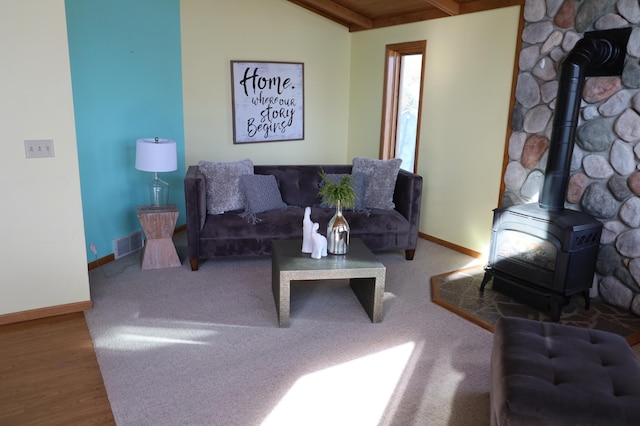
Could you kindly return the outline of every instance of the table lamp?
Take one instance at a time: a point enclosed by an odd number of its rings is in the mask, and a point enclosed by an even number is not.
[[[158,172],[168,172],[177,170],[177,163],[176,142],[166,139],[161,139],[157,137],[153,138],[137,139],[135,168],[142,171],[153,172],[155,177],[148,187],[148,193],[151,205],[155,207],[168,204],[169,184],[159,178]]]

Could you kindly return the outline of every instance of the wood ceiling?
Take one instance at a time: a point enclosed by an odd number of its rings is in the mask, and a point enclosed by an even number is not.
[[[517,5],[523,5],[525,0],[287,0],[293,3],[345,26],[351,31],[359,31],[439,18],[464,14]]]

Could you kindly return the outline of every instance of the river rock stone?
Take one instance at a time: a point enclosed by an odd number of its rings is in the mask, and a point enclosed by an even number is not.
[[[512,191],[519,191],[519,190],[525,181],[527,176],[527,172],[520,162],[513,161],[508,163],[505,172],[504,181],[506,187]]]
[[[615,118],[605,118],[595,119],[587,122],[583,125],[578,127],[576,134],[577,134],[577,144],[586,151],[593,152],[600,152],[608,150],[616,139],[616,137],[613,131],[613,125]]]
[[[619,28],[627,27],[629,24],[629,22],[619,15],[614,13],[610,13],[603,16],[596,21],[594,27],[598,30],[603,30]]]
[[[628,60],[625,65],[622,75],[622,81],[625,86],[629,88],[636,89],[640,88],[640,64],[635,60]]]
[[[634,279],[636,283],[640,283],[640,258],[635,258],[630,260],[629,265],[629,271]]]
[[[598,106],[596,105],[588,105],[582,109],[582,116],[584,120],[588,121],[596,118],[601,117],[601,115],[598,110]]]
[[[568,202],[573,204],[577,204],[580,200],[587,186],[588,178],[584,173],[576,173],[571,175],[568,182],[567,197],[566,197]]]
[[[581,205],[584,211],[599,219],[610,219],[616,216],[619,208],[619,203],[607,189],[605,184],[599,183],[592,183],[585,191],[581,200]]]
[[[549,37],[543,44],[540,51],[541,54],[544,55],[550,52],[556,47],[560,45],[563,39],[563,35],[561,31],[554,31]]]
[[[525,107],[530,108],[538,104],[541,98],[540,88],[536,80],[531,73],[525,72],[520,73],[516,87],[516,99]]]
[[[532,74],[537,77],[544,81],[548,81],[556,79],[557,75],[556,65],[554,61],[549,57],[544,57],[538,61],[532,70]]]
[[[601,237],[601,244],[605,246],[608,245],[614,244],[619,234],[627,230],[625,225],[618,221],[608,221],[603,224],[602,232]],[[610,248],[620,257],[615,247]],[[599,249],[602,250],[602,245]],[[614,268],[618,266],[617,263]],[[597,255],[600,257],[600,254]]]
[[[550,81],[543,84],[540,89],[541,94],[543,102],[548,103],[555,99],[557,95],[558,85],[558,80],[553,80],[555,81]]]
[[[526,132],[531,133],[538,133],[544,131],[551,117],[552,113],[550,109],[545,105],[538,105],[527,112],[524,119],[524,124],[523,128]]]
[[[613,175],[614,171],[613,169],[605,157],[597,154],[591,154],[586,156],[583,160],[583,167],[586,175],[594,179],[603,179],[608,178]]]
[[[640,198],[636,197],[633,197],[624,202],[621,206],[619,211],[619,215],[622,222],[632,228],[636,228],[640,226]]]
[[[523,148],[527,138],[527,134],[523,132],[513,132],[510,137],[509,140],[508,152],[510,160],[518,161],[521,159]]]
[[[632,97],[631,104],[632,108],[637,112],[640,113],[640,93],[638,93]]]
[[[549,145],[549,140],[545,137],[537,135],[534,135],[527,138],[523,148],[521,160],[522,165],[526,168],[532,169],[536,167],[543,153],[548,149]]]
[[[633,258],[640,257],[640,229],[631,229],[620,234],[617,239],[615,246],[617,250],[621,255],[626,257]]]
[[[621,90],[613,95],[605,102],[598,107],[598,112],[602,115],[606,117],[616,116],[617,115],[624,111],[624,109],[628,107],[631,97],[631,91],[627,90]]]
[[[610,98],[615,93],[621,88],[621,81],[619,77],[599,77],[597,78],[590,78],[585,81],[583,93],[583,99],[589,103],[597,103]]]
[[[627,51],[628,55],[632,56],[637,58],[640,57],[640,27],[635,27],[632,31],[629,39],[627,45]]]
[[[637,285],[634,279],[625,265],[616,268],[614,272],[614,276],[622,283],[628,288],[632,290],[640,290]]]
[[[520,190],[520,196],[528,202],[537,202],[542,186],[544,179],[544,174],[539,170],[533,170],[527,177]]]
[[[618,0],[617,5],[617,9],[621,16],[631,23],[636,24],[640,23],[640,6],[638,0]]]
[[[584,156],[588,154],[583,150],[576,144],[574,147],[571,161],[570,170],[573,171],[580,169],[581,169]]]
[[[639,195],[640,197],[640,172],[635,172],[629,176],[627,180],[627,184],[630,189],[635,195]]]
[[[640,139],[640,115],[632,109],[627,109],[621,114],[615,122],[614,127],[615,133],[622,139],[628,142],[634,142]]]
[[[557,47],[551,51],[549,55],[556,63],[560,63],[565,57],[567,55],[565,51],[561,47]]]
[[[539,59],[540,53],[540,47],[537,45],[533,45],[523,49],[520,53],[519,62],[519,67],[521,71],[531,71]]]
[[[632,196],[633,195],[627,183],[627,178],[614,173],[614,175],[608,180],[607,185],[608,189],[609,189],[614,197],[619,201],[623,201]]]
[[[541,20],[545,17],[546,13],[546,4],[544,0],[527,0],[525,4],[524,11],[524,17],[525,21],[530,22],[537,22]]]
[[[640,158],[640,144],[636,144],[633,149],[634,154]],[[637,168],[640,169],[640,165],[638,165]]]
[[[575,0],[565,0],[562,4],[555,16],[554,21],[555,25],[561,28],[566,29],[573,27],[575,20],[575,11],[576,9]]]
[[[512,113],[511,122],[511,129],[514,131],[518,131],[523,129],[524,123],[524,113],[522,105],[518,103],[514,108]]]
[[[550,18],[554,18],[557,13],[564,2],[566,0],[548,0],[546,1],[547,7],[547,17]]]
[[[634,156],[633,148],[631,145],[617,139],[612,146],[610,154],[610,163],[614,170],[621,175],[629,175],[634,172],[636,168],[636,164]]]
[[[602,279],[599,284],[599,293],[605,302],[609,304],[625,310],[630,310],[632,300],[635,294],[632,291],[616,278],[612,276],[609,276]]]
[[[596,270],[599,274],[607,276],[609,275],[613,275],[615,271],[622,263],[622,259],[620,255],[617,251],[614,246],[610,245],[604,245],[600,246],[596,263]]]
[[[614,10],[615,6],[616,0],[584,0],[578,9],[575,20],[575,28],[577,32],[582,33],[590,29],[593,23],[600,17]]]
[[[574,48],[576,43],[582,38],[582,35],[570,30],[565,33],[564,39],[562,44],[562,48],[565,52],[569,52]]]
[[[524,27],[522,35],[522,41],[529,44],[533,44],[540,43],[544,42],[547,38],[553,31],[553,24],[548,21],[541,21],[543,22],[538,22],[527,25]]]

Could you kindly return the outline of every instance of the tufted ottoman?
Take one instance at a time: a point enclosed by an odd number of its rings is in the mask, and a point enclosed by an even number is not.
[[[624,338],[616,334],[553,323],[549,323],[517,318],[506,317],[499,320],[495,328],[491,364],[491,425],[640,425],[640,364]]]

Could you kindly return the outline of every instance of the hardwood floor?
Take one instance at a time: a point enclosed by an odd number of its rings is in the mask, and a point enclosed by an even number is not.
[[[113,416],[83,313],[76,313],[0,326],[0,425],[116,425]]]

